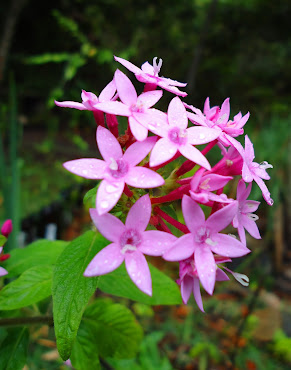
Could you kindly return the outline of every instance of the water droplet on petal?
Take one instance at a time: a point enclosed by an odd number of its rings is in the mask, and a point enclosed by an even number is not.
[[[112,193],[116,191],[116,187],[112,185],[108,185],[106,186],[106,190],[108,193]]]
[[[205,134],[202,133],[199,135],[200,139],[204,139],[205,138]]]
[[[174,154],[175,152],[175,151],[172,147],[169,151],[170,154]]]

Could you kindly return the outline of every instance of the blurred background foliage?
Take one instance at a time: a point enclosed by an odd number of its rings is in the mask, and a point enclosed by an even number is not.
[[[267,184],[275,202],[273,207],[266,206],[257,185],[253,186],[253,199],[261,200],[259,227],[262,231],[263,241],[253,245],[264,252],[255,253],[247,268],[254,268],[263,261],[264,269],[258,277],[253,271],[254,289],[259,285],[271,290],[280,289],[290,297],[291,258],[290,243],[291,202],[290,191],[290,159],[291,47],[290,19],[291,7],[289,0],[167,0],[122,0],[52,0],[48,2],[33,0],[14,0],[0,3],[0,121],[2,150],[1,175],[0,220],[12,216],[20,226],[20,220],[38,212],[63,196],[64,192],[75,181],[82,181],[63,170],[61,162],[83,156],[92,157],[96,156],[95,129],[96,125],[92,113],[55,107],[54,100],[79,100],[82,89],[98,94],[111,79],[116,68],[125,69],[113,60],[113,54],[125,58],[138,66],[156,56],[163,59],[162,75],[188,83],[186,102],[202,109],[206,96],[210,97],[211,105],[220,105],[226,97],[231,97],[231,117],[241,110],[244,115],[249,110],[251,115],[245,131],[254,143],[257,162],[267,161],[275,167],[270,171],[271,179]],[[190,353],[206,367],[212,357],[218,362],[222,361],[213,348],[203,342]],[[271,352],[290,359],[290,352],[286,351],[289,338],[278,332],[269,347]],[[12,182],[21,200],[16,211],[9,210],[7,204],[16,204],[10,186]],[[257,348],[251,347],[252,354],[241,351],[241,361],[250,356],[258,357]],[[163,355],[155,360],[166,368],[170,366]],[[172,96],[165,92],[164,104],[160,109],[165,109]],[[75,188],[72,198],[74,203],[80,196]],[[156,344],[160,339],[158,332],[151,340]],[[5,189],[11,199],[4,204]],[[276,281],[270,277],[276,271]],[[133,82],[133,76],[126,72]]]

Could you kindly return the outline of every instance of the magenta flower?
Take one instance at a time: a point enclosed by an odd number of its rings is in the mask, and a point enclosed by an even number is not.
[[[249,233],[252,236],[256,239],[261,239],[260,233],[255,221],[260,217],[252,213],[258,209],[260,202],[251,200],[247,200],[252,188],[252,183],[246,188],[244,181],[240,180],[237,187],[237,198],[238,206],[237,213],[233,220],[233,226],[238,229],[238,233],[241,241],[245,246],[246,244],[245,228]]]
[[[160,59],[157,65],[157,56],[153,60],[153,65],[147,62],[144,63],[141,67],[141,69],[135,66],[135,65],[128,61],[119,57],[114,57],[116,61],[117,61],[127,68],[129,70],[134,73],[138,81],[151,85],[152,89],[154,89],[158,86],[164,89],[177,95],[185,97],[187,93],[181,91],[175,86],[181,87],[185,87],[188,83],[183,83],[167,78],[158,76],[162,65],[162,59]]]
[[[156,137],[150,137],[142,142],[135,142],[123,153],[120,144],[111,132],[99,125],[96,136],[98,148],[104,160],[92,158],[87,158],[74,160],[64,163],[64,167],[71,172],[85,178],[98,180],[103,179],[98,188],[96,200],[96,206],[99,216],[111,210],[117,203],[123,191],[125,184],[135,187],[142,188],[151,188],[160,186],[164,184],[164,179],[157,173],[147,168],[141,167],[136,167],[148,154],[156,141]]]
[[[234,178],[230,176],[223,176],[215,174],[210,173],[204,174],[205,170],[201,168],[194,175],[190,183],[191,187],[190,194],[192,199],[200,203],[206,203],[210,201],[214,201],[222,203],[230,203],[234,200],[229,198],[224,194],[218,195],[211,192],[215,191],[224,187],[229,181]]]
[[[210,108],[209,99],[208,97],[205,102],[204,109],[204,114],[198,109],[192,106],[185,104],[185,106],[193,111],[194,113],[187,112],[189,120],[195,124],[197,124],[219,130],[220,134],[218,139],[223,145],[227,146],[232,145],[236,148],[236,143],[239,143],[232,137],[236,137],[244,133],[243,127],[247,121],[249,117],[249,113],[243,116],[240,112],[235,116],[233,120],[229,120],[230,110],[229,98],[225,99],[220,109],[218,106]]]
[[[0,277],[8,274],[8,273],[4,268],[0,266]],[[3,248],[1,245],[0,250],[0,255],[1,255]]]
[[[151,122],[148,126],[149,130],[161,137],[155,145],[151,153],[150,160],[150,167],[157,166],[173,158],[178,151],[185,157],[190,160],[205,168],[210,169],[210,164],[203,154],[196,148],[193,145],[205,144],[216,139],[219,135],[218,131],[210,128],[202,127],[193,127],[187,128],[188,124],[188,121],[185,107],[179,97],[175,97],[171,101],[168,108],[168,123],[161,121],[157,123]]]
[[[271,199],[270,193],[267,187],[262,179],[267,180],[271,178],[265,170],[269,168],[273,168],[273,166],[267,162],[263,162],[259,164],[253,161],[255,157],[253,145],[247,135],[245,137],[245,149],[243,155],[244,162],[242,169],[242,179],[248,183],[253,181],[253,180],[257,183],[261,190],[264,198],[269,205],[273,205],[273,199]]]
[[[98,105],[103,102],[110,101],[116,98],[115,94],[116,92],[116,87],[115,82],[113,79],[101,92],[98,98],[94,93],[83,90],[81,94],[82,103],[71,101],[65,101],[61,102],[55,101],[56,105],[61,107],[74,108],[80,110],[89,110],[93,112],[95,119],[98,124],[104,125],[104,115],[102,111],[98,109]]]
[[[1,228],[1,234],[7,238],[12,231],[13,229],[12,220],[8,219],[9,220],[6,220],[3,224]]]
[[[205,217],[203,212],[199,205],[188,196],[184,195],[182,201],[182,209],[186,225],[191,232],[179,238],[174,244],[170,250],[163,254],[163,258],[169,261],[181,261],[187,259],[194,253],[194,258],[195,264],[199,278],[205,290],[212,296],[216,277],[216,267],[215,260],[213,253],[226,257],[239,257],[251,252],[243,244],[231,236],[218,233],[230,224],[236,212],[237,206],[235,201],[225,207],[214,213],[205,221]]]
[[[139,141],[145,140],[148,134],[148,129],[141,123],[141,119],[147,123],[154,121],[159,121],[165,117],[163,113],[155,109],[149,109],[162,97],[163,91],[148,91],[138,96],[133,85],[127,76],[119,70],[116,70],[114,77],[117,89],[121,102],[114,101],[106,102],[98,105],[98,109],[111,114],[128,117],[129,125],[133,136]]]
[[[164,252],[170,248],[173,243],[177,238],[170,234],[165,232],[154,230],[145,231],[151,216],[151,203],[148,195],[144,195],[133,205],[128,214],[126,220],[125,225],[117,218],[110,214],[99,216],[95,209],[90,209],[90,214],[93,221],[97,228],[104,237],[112,242],[98,253],[89,264],[84,273],[87,277],[103,275],[113,271],[125,261],[125,265],[128,273],[134,284],[143,292],[148,295],[152,296],[152,283],[149,268],[146,260],[143,254],[154,256],[161,256]]]
[[[181,287],[181,293],[182,299],[184,304],[187,304],[191,294],[193,292],[194,297],[197,304],[200,310],[204,312],[203,304],[201,295],[200,286],[200,282],[196,266],[195,265],[194,256],[187,259],[180,262],[179,267],[179,278],[177,282]],[[225,281],[229,280],[229,279],[225,272],[216,266],[216,272],[215,281]],[[215,256],[215,264],[227,262],[231,262],[232,259]]]

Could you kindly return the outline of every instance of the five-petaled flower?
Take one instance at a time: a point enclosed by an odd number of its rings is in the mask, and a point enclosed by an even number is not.
[[[194,253],[194,259],[198,276],[205,290],[212,296],[216,277],[216,267],[215,260],[213,253],[217,254],[224,257],[240,257],[250,252],[242,243],[231,236],[218,233],[230,224],[236,212],[237,204],[233,202],[213,214],[205,221],[205,217],[203,212],[199,205],[189,197],[184,195],[182,201],[182,209],[185,222],[190,232],[181,237],[175,242],[170,250],[164,253],[163,258],[169,261],[181,261],[187,259]]]
[[[164,184],[164,179],[157,173],[147,168],[135,166],[139,163],[147,156],[156,141],[156,137],[150,137],[142,142],[137,142],[133,144],[123,153],[122,149],[116,138],[108,130],[100,126],[98,126],[96,135],[98,148],[104,160],[92,158],[86,158],[69,161],[64,163],[64,167],[71,172],[77,175],[90,179],[103,179],[98,188],[96,200],[96,206],[99,216],[111,210],[117,203],[124,189],[125,184],[135,187],[144,188],[151,188],[160,186]]]
[[[95,209],[90,209],[90,214],[93,221],[97,228],[104,237],[112,242],[95,256],[86,269],[84,275],[87,276],[97,276],[106,274],[114,270],[118,267],[125,261],[125,265],[130,278],[139,289],[148,295],[152,296],[152,282],[149,268],[146,260],[143,254],[154,256],[160,256],[167,250],[168,250],[176,239],[176,237],[168,233],[156,230],[145,231],[150,219],[151,213],[151,203],[148,195],[144,195],[133,205],[128,214],[124,225],[117,217],[110,214],[98,215]]]

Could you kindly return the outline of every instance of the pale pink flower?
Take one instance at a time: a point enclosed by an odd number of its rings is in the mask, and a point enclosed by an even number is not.
[[[260,164],[253,161],[255,157],[253,145],[247,135],[245,137],[245,148],[243,153],[243,157],[244,161],[242,169],[242,179],[248,183],[254,181],[257,183],[261,190],[264,198],[269,205],[273,205],[273,199],[271,199],[270,193],[267,187],[262,179],[267,180],[271,179],[265,169],[273,168],[273,166],[267,162],[263,162]]]
[[[99,150],[104,160],[92,158],[87,158],[74,160],[64,163],[64,167],[71,172],[82,177],[98,180],[103,179],[98,188],[96,200],[96,206],[99,216],[111,210],[117,203],[123,191],[125,184],[135,187],[142,188],[151,188],[160,186],[164,184],[164,179],[157,173],[147,168],[135,166],[139,163],[146,157],[154,145],[156,138],[151,136],[142,142],[135,142],[123,153],[122,149],[118,141],[110,131],[100,126],[97,129],[97,133],[96,137]]]
[[[157,166],[173,158],[178,151],[185,157],[190,160],[207,169],[211,169],[209,162],[201,152],[192,145],[196,145],[208,143],[216,139],[219,135],[218,131],[210,128],[202,127],[192,127],[188,128],[188,121],[185,107],[179,97],[175,97],[171,101],[168,108],[168,122],[151,122],[148,126],[149,130],[161,137],[155,145],[151,153],[150,160],[150,167]]]
[[[194,253],[194,258],[195,264],[199,278],[204,288],[210,295],[213,293],[216,276],[216,265],[213,253],[226,257],[240,257],[250,252],[243,244],[231,236],[218,233],[230,224],[236,212],[237,204],[233,202],[225,207],[214,213],[205,221],[205,216],[200,206],[188,196],[184,195],[182,201],[182,210],[186,225],[191,232],[179,238],[174,244],[170,250],[163,254],[163,258],[169,261],[181,261],[187,259]]]
[[[203,113],[198,109],[192,106],[186,104],[184,105],[195,113],[188,112],[188,117],[191,122],[204,126],[219,130],[220,134],[218,139],[223,145],[227,146],[232,145],[236,148],[236,143],[239,143],[232,137],[236,137],[244,133],[243,127],[247,121],[249,117],[249,113],[243,116],[240,111],[236,116],[235,115],[233,120],[229,120],[230,110],[229,98],[225,99],[225,100],[222,104],[221,109],[217,106],[210,108],[209,101],[208,97],[205,102],[204,109]]]
[[[258,209],[260,202],[251,200],[247,200],[252,188],[252,183],[247,188],[243,180],[240,180],[237,187],[237,200],[238,204],[237,213],[233,220],[233,226],[238,229],[238,233],[241,241],[245,246],[246,244],[245,228],[249,233],[252,236],[256,239],[261,239],[260,233],[255,221],[260,217],[252,213]]]
[[[231,180],[234,178],[230,176],[223,176],[216,174],[208,173],[204,174],[205,170],[201,168],[195,173],[190,182],[191,188],[189,192],[192,199],[200,203],[206,203],[210,201],[214,201],[222,203],[230,203],[234,200],[229,198],[224,194],[220,194],[220,195],[212,193],[212,192],[222,188]]]
[[[150,109],[162,96],[163,92],[161,90],[157,91],[148,91],[138,96],[132,83],[126,75],[119,70],[116,70],[114,77],[119,97],[122,102],[116,101],[105,102],[98,105],[98,108],[104,112],[120,116],[124,116],[128,117],[130,129],[134,137],[139,141],[145,140],[148,134],[148,130],[141,122],[141,120],[147,122],[155,121],[163,119],[164,114],[156,109]]]
[[[83,275],[89,277],[103,275],[108,273],[118,268],[125,260],[125,265],[128,273],[134,284],[143,292],[148,295],[152,296],[152,282],[149,268],[146,260],[143,254],[154,256],[161,256],[164,252],[170,248],[173,243],[177,238],[170,234],[165,232],[154,230],[145,231],[151,216],[151,202],[148,194],[142,197],[133,205],[128,214],[124,225],[117,217],[110,214],[99,216],[95,209],[90,209],[90,214],[93,221],[97,228],[104,237],[112,242],[95,256],[86,269]]]
[[[94,93],[83,90],[82,91],[81,95],[82,103],[71,101],[65,101],[61,102],[55,101],[56,105],[61,107],[74,108],[80,110],[88,110],[93,112],[95,119],[98,124],[104,125],[104,116],[103,112],[97,107],[100,103],[114,100],[118,97],[114,94],[116,93],[116,88],[115,81],[113,80],[103,89],[98,98]]]
[[[129,70],[134,73],[138,81],[151,85],[153,90],[158,86],[170,92],[183,97],[187,96],[187,93],[180,91],[176,86],[181,87],[185,87],[188,83],[183,83],[167,78],[158,76],[162,65],[162,59],[159,59],[159,62],[157,64],[157,56],[153,60],[153,65],[147,62],[142,65],[140,69],[130,62],[122,58],[118,57],[114,57],[116,61],[117,61],[127,68]]]
[[[200,282],[196,266],[195,267],[194,255],[189,258],[180,262],[179,265],[179,278],[177,282],[181,287],[181,293],[182,299],[184,304],[187,304],[191,294],[193,292],[194,297],[197,304],[200,310],[204,312],[203,304],[201,295],[200,286]],[[225,272],[218,268],[216,264],[227,262],[231,262],[231,259],[217,256],[214,256],[216,267],[216,272],[215,281],[225,281],[229,280],[229,279]]]

